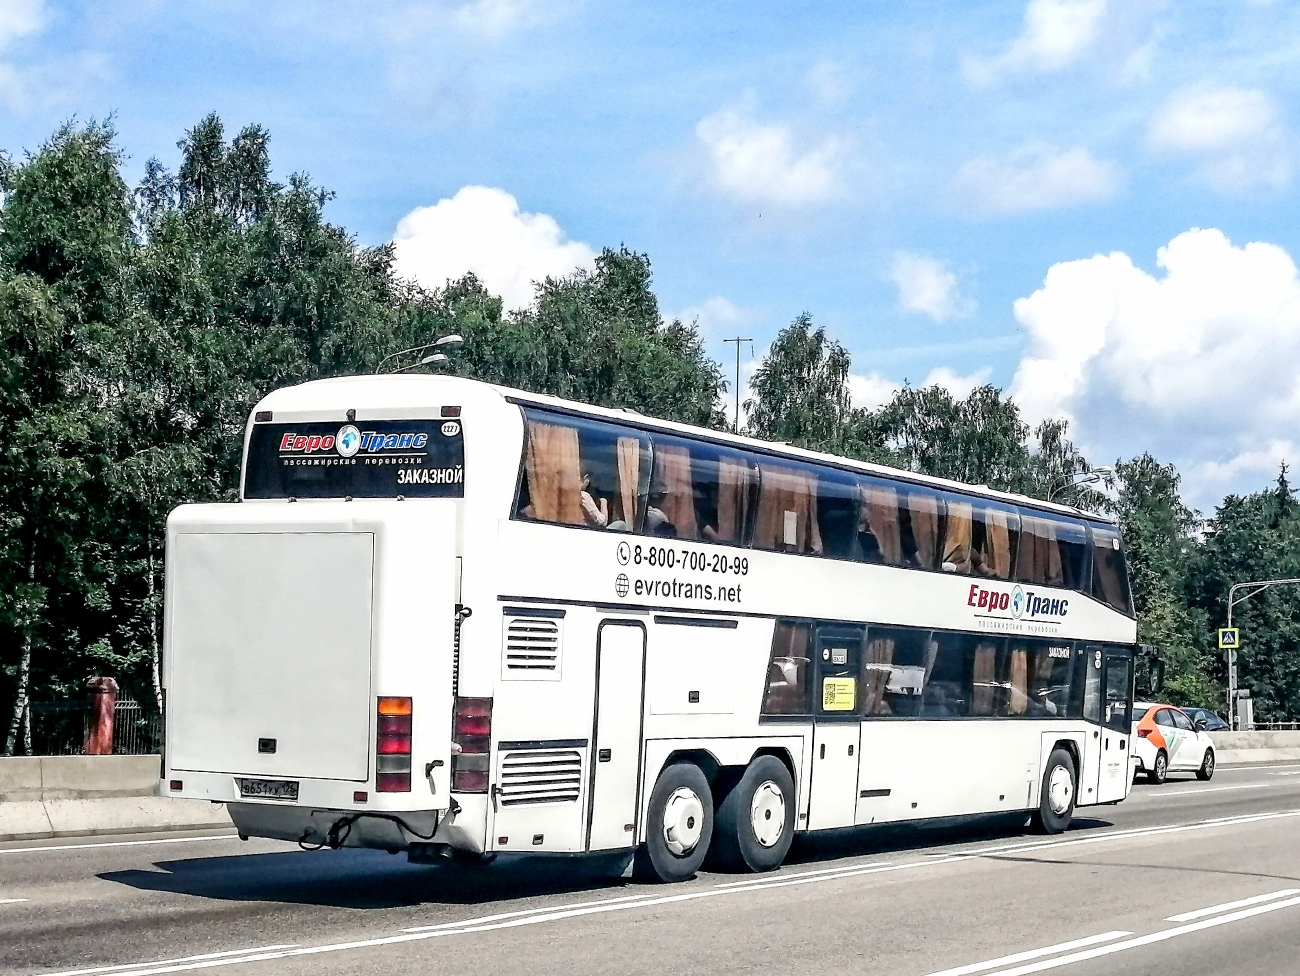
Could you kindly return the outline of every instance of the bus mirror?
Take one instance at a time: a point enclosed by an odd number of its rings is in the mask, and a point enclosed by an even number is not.
[[[1165,661],[1158,659],[1151,661],[1150,670],[1150,676],[1151,696],[1158,696],[1162,690],[1164,685],[1165,669]]]

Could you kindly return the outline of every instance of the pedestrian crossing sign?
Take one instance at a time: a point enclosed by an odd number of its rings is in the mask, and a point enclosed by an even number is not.
[[[1220,628],[1218,631],[1218,645],[1220,649],[1227,649],[1236,650],[1239,646],[1239,629],[1234,627],[1232,628]]]

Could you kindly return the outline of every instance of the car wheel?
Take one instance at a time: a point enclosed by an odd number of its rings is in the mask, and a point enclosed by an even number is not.
[[[780,866],[789,850],[793,837],[796,801],[793,778],[784,763],[774,756],[763,755],[751,762],[740,779],[719,805],[715,818],[714,852],[721,867],[735,871],[768,871]]]
[[[1213,749],[1207,749],[1201,765],[1196,774],[1198,779],[1202,781],[1208,781],[1213,777],[1215,769],[1215,755]]]
[[[664,769],[659,776],[650,797],[646,841],[636,855],[635,874],[642,879],[676,883],[692,877],[700,867],[712,841],[714,819],[711,789],[707,779],[698,767],[690,763],[677,763]]]
[[[1051,753],[1044,772],[1040,793],[1040,806],[1033,819],[1035,828],[1042,833],[1053,834],[1063,832],[1068,828],[1076,801],[1077,783],[1075,765],[1070,753],[1061,747]]]
[[[1165,750],[1160,750],[1157,754],[1152,768],[1148,773],[1148,781],[1157,785],[1162,784],[1166,781],[1168,772],[1168,758]]]

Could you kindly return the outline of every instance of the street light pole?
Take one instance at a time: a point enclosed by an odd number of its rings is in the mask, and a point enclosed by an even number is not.
[[[739,434],[739,405],[740,383],[740,359],[741,343],[748,342],[752,343],[752,338],[735,337],[722,340],[726,343],[736,343],[736,351],[735,386],[734,388],[735,402],[734,432]]]
[[[1230,586],[1227,609],[1227,628],[1232,629],[1233,611],[1235,606],[1274,586],[1300,584],[1300,578],[1287,578],[1270,580],[1240,582]],[[1235,732],[1237,725],[1237,648],[1227,648],[1228,682],[1228,723]],[[1238,590],[1244,590],[1241,596],[1235,596]]]

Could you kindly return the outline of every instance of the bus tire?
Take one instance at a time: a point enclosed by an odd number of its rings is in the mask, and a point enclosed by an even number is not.
[[[647,824],[647,841],[637,852],[634,873],[638,878],[672,883],[689,879],[697,873],[709,849],[714,830],[714,814],[710,783],[698,766],[686,761],[667,766],[660,774],[650,796]]]
[[[1075,805],[1077,790],[1077,774],[1072,756],[1066,749],[1057,747],[1050,755],[1044,772],[1040,793],[1040,806],[1034,817],[1034,824],[1037,830],[1046,834],[1058,834],[1068,829]]]
[[[1204,781],[1208,781],[1213,777],[1215,769],[1215,755],[1213,749],[1207,749],[1202,762],[1196,773],[1198,780]]]
[[[713,850],[719,865],[727,870],[760,872],[772,870],[780,866],[790,849],[794,831],[796,799],[793,778],[784,763],[772,755],[762,755],[754,759],[718,807],[715,819]]]
[[[1157,752],[1152,768],[1148,771],[1147,776],[1149,782],[1158,785],[1162,784],[1166,781],[1168,772],[1168,757],[1166,752],[1162,749]]]

